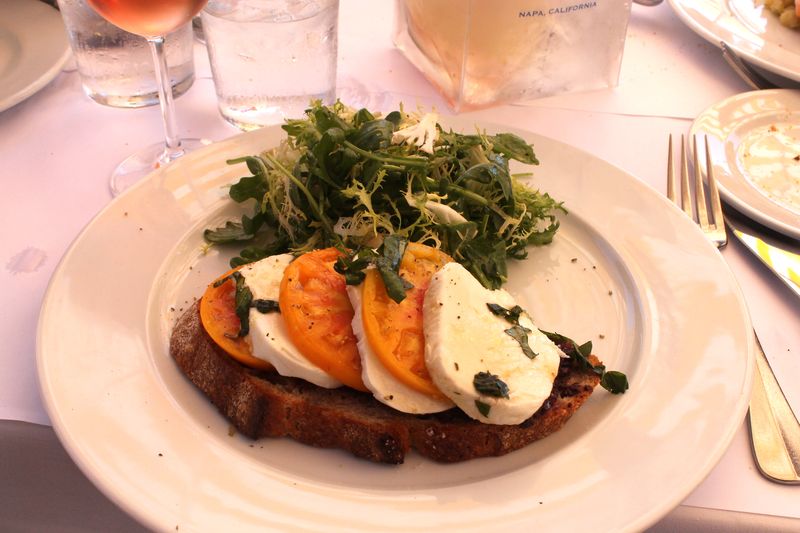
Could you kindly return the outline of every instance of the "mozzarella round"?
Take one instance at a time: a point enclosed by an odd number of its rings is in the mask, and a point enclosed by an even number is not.
[[[362,365],[362,379],[366,387],[372,392],[375,399],[399,411],[414,414],[420,414],[440,412],[452,408],[454,403],[448,400],[433,398],[406,385],[393,376],[386,368],[372,349],[363,326],[362,311],[362,289],[363,285],[347,287],[348,295],[355,312],[352,323],[352,327],[358,341],[357,343]]]
[[[435,385],[469,416],[484,423],[513,425],[521,423],[534,414],[548,397],[558,370],[561,352],[556,345],[540,332],[524,312],[519,318],[519,324],[528,329],[528,344],[536,356],[532,359],[525,355],[519,342],[504,331],[514,326],[508,320],[492,313],[486,305],[494,303],[511,310],[516,304],[512,296],[503,290],[492,291],[485,288],[459,263],[448,263],[434,275],[425,296],[423,309],[424,315],[425,356],[427,368]],[[477,391],[472,381],[479,372],[487,372],[501,379],[508,387],[508,398],[488,396]]]
[[[340,382],[309,361],[297,350],[289,337],[282,317],[279,312],[262,313],[252,308],[249,314],[250,335],[253,356],[271,363],[280,375],[300,378],[324,388],[335,388],[341,386]],[[279,300],[280,286],[284,271],[294,258],[290,253],[268,257],[257,262],[244,266],[240,271],[254,299]]]

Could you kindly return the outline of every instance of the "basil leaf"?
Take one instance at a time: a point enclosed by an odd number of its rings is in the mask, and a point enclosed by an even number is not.
[[[384,257],[381,257],[375,260],[375,265],[383,280],[388,296],[394,301],[399,303],[405,299],[406,295],[406,291],[413,287],[413,285],[401,277],[395,270],[391,268],[391,261]]]
[[[476,391],[484,395],[499,398],[509,398],[509,389],[506,383],[499,378],[499,377],[488,372],[478,372],[473,379],[473,385]]]
[[[480,414],[487,418],[489,417],[489,414],[492,406],[481,401],[476,399],[475,401],[475,405],[478,410]]]
[[[613,394],[623,394],[629,387],[627,377],[624,373],[617,371],[606,371],[605,365],[599,364],[593,365],[589,359],[592,349],[592,345],[591,341],[579,345],[571,339],[558,333],[545,331],[540,329],[551,341],[560,346],[567,356],[579,362],[582,367],[592,371],[600,377],[600,385]]]
[[[591,355],[592,351],[592,343],[591,341],[587,341],[587,342],[581,345],[576,347],[577,351],[584,357],[587,358]]]
[[[492,313],[498,316],[505,318],[509,323],[513,324],[517,324],[520,316],[523,310],[519,305],[516,305],[510,309],[506,309],[498,304],[491,303],[487,303],[487,306]]]
[[[280,312],[279,302],[275,300],[265,299],[254,299],[251,304],[251,306],[256,308],[257,311],[263,314],[274,312]]]
[[[629,386],[627,376],[623,373],[616,371],[607,371],[602,375],[600,385],[613,394],[623,394],[628,390]]]
[[[382,249],[382,255],[388,262],[388,267],[397,272],[408,244],[408,241],[395,235],[389,235],[384,238]]]
[[[529,346],[527,333],[531,332],[531,330],[518,324],[503,331],[517,341],[522,349],[523,353],[530,359],[534,359],[538,354],[534,352]]]
[[[555,332],[548,332],[540,329],[552,342],[560,346],[567,356],[579,362],[583,368],[592,370],[601,377],[606,369],[603,365],[593,365],[587,356],[591,355],[591,342],[584,343],[583,345],[579,345],[570,338]],[[588,354],[586,351],[588,347]]]
[[[237,271],[231,274],[236,283],[235,304],[235,312],[240,322],[240,329],[237,335],[239,337],[244,337],[249,334],[249,315],[252,299],[252,293],[247,285],[244,277]]]
[[[363,281],[366,276],[364,269],[369,266],[377,255],[374,251],[368,248],[364,248],[356,253],[339,257],[334,265],[334,270],[338,273],[344,276],[347,285],[358,285]]]

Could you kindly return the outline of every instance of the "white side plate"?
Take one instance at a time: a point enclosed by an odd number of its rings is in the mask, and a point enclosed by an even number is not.
[[[56,77],[71,53],[64,25],[59,12],[41,1],[35,0],[1,0],[0,5],[0,112],[6,110],[36,93]]]
[[[672,7],[680,19],[691,29],[703,38],[718,47],[723,40],[738,54],[748,61],[766,70],[795,81],[800,81],[800,30],[790,29],[781,25],[777,17],[768,11],[761,1],[755,0],[668,0]]]
[[[729,98],[712,106],[699,115],[690,128],[690,134],[696,134],[700,144],[704,135],[708,139],[720,192],[723,199],[745,215],[790,237],[800,240],[800,91],[776,89],[743,93]]]

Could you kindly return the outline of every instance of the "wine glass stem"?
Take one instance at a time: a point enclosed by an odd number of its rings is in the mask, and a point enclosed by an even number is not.
[[[163,163],[167,163],[183,155],[183,151],[177,129],[174,111],[173,98],[164,48],[164,36],[157,36],[147,38],[155,65],[156,80],[158,88],[160,105],[165,133],[165,151],[162,157]]]

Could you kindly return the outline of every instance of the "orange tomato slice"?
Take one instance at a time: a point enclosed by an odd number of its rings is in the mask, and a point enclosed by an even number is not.
[[[302,355],[326,372],[346,385],[359,390],[366,391],[361,375],[361,364],[356,338],[352,329],[353,310],[346,291],[345,278],[334,270],[334,264],[341,254],[335,247],[305,253],[295,260],[285,269],[280,288],[279,305],[290,339]]]
[[[239,362],[249,367],[267,370],[273,368],[271,364],[253,356],[251,346],[247,338],[237,336],[240,329],[240,321],[235,312],[235,283],[231,278],[215,288],[214,283],[238,269],[234,269],[221,276],[208,286],[200,301],[200,315],[202,325],[213,341],[232,357]]]
[[[423,322],[423,306],[424,296],[433,274],[452,259],[446,254],[434,248],[416,243],[409,243],[399,268],[399,275],[415,286],[407,291],[405,299],[398,304],[388,296],[382,278],[377,270],[372,269],[367,272],[362,292],[362,318],[366,336],[372,350],[391,374],[400,381],[417,391],[436,398],[446,399],[432,381],[425,364]]]

